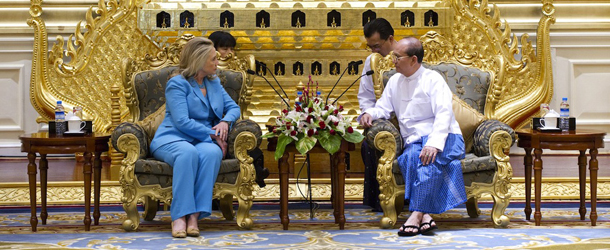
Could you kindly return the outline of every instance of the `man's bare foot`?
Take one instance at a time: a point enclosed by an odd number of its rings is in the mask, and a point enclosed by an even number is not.
[[[420,224],[423,216],[423,213],[415,211],[414,210],[406,222],[402,225],[398,232],[399,236],[413,236],[419,233]]]
[[[432,231],[438,228],[436,225],[435,221],[433,219],[430,215],[430,214],[425,213],[422,217],[420,228],[420,233],[424,234],[428,234]]]

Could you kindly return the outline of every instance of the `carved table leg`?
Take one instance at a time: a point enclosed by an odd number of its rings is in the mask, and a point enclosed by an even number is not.
[[[46,154],[41,154],[41,159],[39,163],[39,167],[41,176],[40,178],[41,188],[41,215],[42,225],[46,225],[47,217],[48,219],[47,204],[47,184],[48,162],[46,156]]]
[[[37,231],[37,226],[38,222],[36,212],[36,175],[37,173],[35,161],[36,157],[36,154],[32,152],[28,152],[28,159],[29,160],[28,167],[28,178],[29,182],[30,200],[31,215],[30,222],[33,233]]]
[[[93,212],[94,220],[94,225],[99,225],[100,212],[100,208],[99,206],[100,202],[101,176],[101,172],[102,164],[100,156],[101,158],[101,152],[95,152],[94,161],[94,214]]]
[[[579,150],[580,154],[578,158],[579,172],[579,177],[580,199],[580,206],[579,211],[580,215],[580,219],[583,220],[585,219],[586,211],[585,201],[586,177],[586,165],[587,167],[586,158],[586,150]]]
[[[84,152],[84,165],[83,169],[84,179],[84,185],[85,207],[85,218],[84,216],[85,231],[89,231],[91,223],[90,209],[91,201],[91,176],[92,172],[91,157],[91,152]]]
[[[278,162],[278,166],[280,174],[280,217],[282,226],[284,230],[288,230],[289,221],[288,212],[288,200],[289,196],[288,192],[289,192],[288,188],[289,172],[288,168],[289,164],[288,161],[289,155],[286,151]]]
[[[596,210],[597,194],[597,188],[598,162],[597,158],[598,150],[594,148],[589,150],[591,157],[589,164],[590,174],[590,181],[591,203],[591,212],[590,217],[592,226],[596,226],[597,214]]]
[[[340,229],[343,230],[345,225],[344,206],[345,175],[346,168],[345,157],[345,153],[348,145],[344,142],[342,142],[341,149],[333,155],[331,160],[333,167],[335,173],[330,177],[335,179],[335,187],[332,191],[336,192],[334,200],[335,205],[334,209],[335,221],[338,222]]]
[[[532,148],[525,148],[524,164],[525,172],[525,209],[524,211],[526,216],[526,220],[530,220],[531,210],[532,212],[531,205],[531,185],[532,163],[532,156],[531,154]]]
[[[337,224],[339,223],[338,207],[337,198],[338,191],[337,190],[338,186],[337,181],[337,172],[335,158],[333,155],[330,155],[330,160],[331,182],[331,202],[333,210],[333,215],[335,219],[334,223]]]
[[[542,149],[537,148],[534,150],[535,158],[534,163],[535,195],[535,214],[534,212],[535,224],[536,226],[540,226],[541,220],[540,204],[541,200],[541,172],[543,168],[543,163],[541,159],[542,151]]]

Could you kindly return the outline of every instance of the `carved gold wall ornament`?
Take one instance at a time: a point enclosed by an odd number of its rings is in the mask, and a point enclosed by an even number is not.
[[[86,31],[82,32],[82,23],[77,24],[75,33],[71,35],[66,44],[63,37],[58,36],[52,49],[48,52],[47,37],[47,32],[44,21],[41,17],[42,10],[42,1],[32,1],[31,14],[28,24],[34,28],[35,43],[32,61],[32,72],[30,90],[30,99],[33,107],[40,115],[36,122],[45,122],[54,118],[54,107],[57,100],[62,100],[65,108],[69,110],[76,106],[83,106],[83,118],[87,120],[92,119],[95,131],[102,132],[108,132],[111,128],[110,88],[115,83],[120,83],[120,62],[126,55],[134,57],[143,57],[146,53],[154,54],[159,48],[142,33],[136,26],[137,7],[145,1],[123,1],[111,0],[107,1],[99,0],[97,8],[91,7],[86,13],[84,27]],[[127,109],[123,106],[121,113],[122,117],[127,114]],[[64,53],[70,60],[64,61]]]

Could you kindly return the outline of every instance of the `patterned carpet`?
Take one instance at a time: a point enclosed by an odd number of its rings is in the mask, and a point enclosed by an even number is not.
[[[533,222],[525,220],[523,210],[524,204],[513,202],[506,211],[511,221],[508,229],[494,229],[490,220],[491,204],[480,204],[481,214],[479,218],[469,218],[464,207],[459,207],[441,215],[434,216],[440,229],[432,236],[398,237],[395,229],[383,230],[377,227],[382,214],[356,204],[347,204],[345,230],[338,230],[338,226],[333,223],[332,211],[328,204],[321,204],[312,220],[307,205],[300,203],[290,203],[290,228],[286,231],[282,230],[278,215],[279,208],[277,204],[256,204],[251,212],[256,228],[251,231],[240,230],[234,221],[225,221],[219,212],[214,212],[211,217],[200,221],[201,237],[195,238],[177,239],[171,238],[169,211],[160,211],[154,221],[142,223],[138,232],[126,233],[120,227],[125,214],[120,206],[103,206],[99,226],[93,226],[91,231],[85,232],[82,224],[83,216],[83,207],[50,207],[47,225],[38,225],[38,232],[32,233],[29,226],[29,208],[0,208],[0,249],[459,249],[610,249],[610,203],[598,203],[598,225],[591,228],[589,220],[579,221],[578,202],[545,202],[542,206],[542,226],[536,227]],[[409,214],[405,212],[400,215],[399,222],[404,222]]]

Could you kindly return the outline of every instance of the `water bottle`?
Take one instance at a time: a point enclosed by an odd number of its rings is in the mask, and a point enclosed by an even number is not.
[[[563,97],[560,106],[560,121],[559,128],[560,128],[562,132],[568,132],[569,128],[569,116],[570,118],[569,111],[569,104],[566,97]]]
[[[303,94],[303,92],[301,91],[297,91],[297,95],[295,100],[295,104],[299,106],[301,105],[301,101],[300,100]]]
[[[66,130],[65,123],[65,112],[64,108],[62,104],[62,101],[58,100],[55,109],[55,131],[56,135],[63,135]]]

